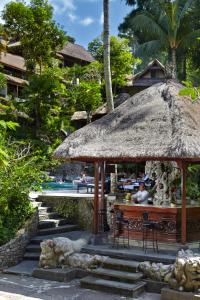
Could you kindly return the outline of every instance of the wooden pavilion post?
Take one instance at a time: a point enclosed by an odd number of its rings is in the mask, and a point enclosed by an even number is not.
[[[182,201],[181,218],[181,240],[182,244],[185,244],[187,240],[187,218],[186,201],[186,177],[187,167],[187,163],[183,161],[181,164],[181,181],[182,197]]]
[[[101,164],[101,208],[102,212],[101,217],[101,230],[104,231],[105,231],[105,228],[107,224],[107,202],[105,196],[105,162],[104,160]]]
[[[105,202],[104,204],[105,200],[105,162],[102,162],[101,165],[101,209],[105,209]]]
[[[99,224],[99,185],[99,163],[97,162],[94,163],[95,177],[95,183],[94,200],[94,207],[93,224],[93,232],[94,234],[98,234]]]

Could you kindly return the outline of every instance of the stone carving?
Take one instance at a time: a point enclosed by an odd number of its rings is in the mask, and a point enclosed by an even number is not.
[[[177,166],[175,162],[168,162],[152,161],[148,161],[147,163],[146,161],[145,171],[149,176],[151,179],[154,172],[156,176],[156,184],[154,187],[155,191],[154,200],[154,204],[156,205],[169,206],[172,201],[173,197],[172,188],[172,182],[176,179],[180,177],[180,171]]]
[[[42,251],[41,252],[39,265],[40,267],[49,268],[54,268],[58,266],[62,266],[67,260],[69,256],[75,252],[80,252],[81,248],[88,243],[85,239],[79,239],[75,241],[73,241],[67,238],[59,237],[51,240],[47,240],[43,241],[40,245]]]
[[[93,269],[102,264],[107,258],[106,256],[92,255],[87,254],[83,253],[75,253],[71,255],[67,258],[66,265],[71,267],[80,268],[88,270]]]
[[[182,291],[194,292],[195,291],[200,291],[200,258],[199,254],[195,254],[190,250],[182,250],[178,252],[178,254],[175,263],[172,265],[165,265],[161,263],[152,263],[148,261],[140,263],[138,269],[143,272],[145,276],[154,280],[163,281],[169,284],[171,288],[176,289]]]
[[[147,277],[157,281],[165,281],[166,283],[166,279],[170,276],[171,276],[173,268],[173,265],[165,265],[161,263],[152,263],[148,261],[145,261],[140,263],[138,269]]]
[[[190,250],[181,250],[179,252],[174,265],[171,278],[169,278],[169,283],[172,288],[174,288],[178,289],[182,291],[199,291],[200,289],[200,258],[199,254],[195,254]]]

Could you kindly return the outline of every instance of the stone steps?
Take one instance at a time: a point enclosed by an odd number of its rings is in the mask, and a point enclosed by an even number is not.
[[[38,208],[39,214],[45,213],[49,213],[53,211],[52,207],[43,206],[39,206]]]
[[[18,264],[18,265],[11,267],[8,268],[4,270],[4,273],[9,274],[19,275],[32,276],[33,270],[38,267],[38,261],[34,260],[23,260],[23,261]]]
[[[26,247],[26,252],[39,253],[41,252],[41,248],[39,244],[35,244],[31,243]]]
[[[41,279],[56,281],[63,282],[68,282],[72,280],[76,277],[76,270],[74,269],[60,269],[62,268],[49,269],[35,268],[31,276]]]
[[[25,252],[24,257],[25,260],[30,260],[34,261],[35,260],[39,260],[40,254],[39,252]]]
[[[136,297],[143,293],[145,288],[146,284],[143,280],[143,273],[137,272],[138,268],[139,262],[135,261],[131,261],[123,259],[117,259],[108,257],[103,263],[102,266],[96,269],[92,270],[91,274],[80,281],[82,287],[92,289],[118,294],[123,296],[132,297]]]
[[[146,284],[144,282],[130,283],[108,280],[103,279],[94,277],[95,276],[88,276],[86,277],[85,277],[80,280],[81,284],[81,287],[86,288],[98,290],[110,293],[118,294],[123,296],[130,297],[137,297],[142,293],[144,292]]]
[[[124,271],[131,272],[137,272],[139,264],[139,262],[137,261],[132,261],[123,259],[119,259],[111,258],[110,257],[106,259],[103,264],[103,267],[109,269]]]
[[[48,213],[42,212],[43,213],[39,213],[39,221],[45,221],[47,219],[56,219],[61,218],[60,214],[59,214],[56,212],[52,212]]]
[[[58,237],[63,237],[75,240],[80,238],[84,238],[89,239],[89,233],[85,231],[79,230],[77,225],[69,224],[68,223],[67,219],[61,217],[58,213],[53,211],[51,207],[47,207],[43,202],[39,201],[32,201],[34,206],[38,207],[39,215],[38,235],[32,238],[29,244],[27,245],[25,254],[22,262],[15,266],[4,270],[5,273],[8,273],[20,275],[27,275],[31,276],[34,272],[35,277],[59,281],[69,281],[75,278],[79,278],[88,275],[88,272],[84,272],[83,270],[71,270],[53,269],[49,270],[43,269],[38,268],[38,264],[41,250],[40,245],[41,242],[48,239],[52,239]]]
[[[84,238],[84,236],[82,236],[83,231],[78,231],[79,230],[75,231],[71,231],[62,233],[55,234],[52,234],[40,236],[36,236],[31,239],[31,244],[37,244],[37,245],[41,243],[43,241],[48,239],[52,239],[58,237],[64,237],[74,240],[81,238]]]
[[[63,218],[60,218],[56,219],[46,219],[42,221],[39,222],[38,229],[45,229],[49,228],[56,227],[60,226],[65,225],[69,222],[66,221],[68,220]]]
[[[46,235],[50,235],[59,233],[63,233],[76,230],[78,229],[78,226],[76,225],[67,224],[67,225],[60,226],[51,228],[47,228],[38,230],[38,235],[42,235],[40,236]]]
[[[38,234],[38,235],[31,240],[30,244],[26,247],[26,251],[24,255],[24,261],[38,261],[40,256],[41,249],[40,247],[40,243],[44,240],[64,235],[68,232],[70,232],[74,231],[78,228],[76,225],[68,224],[67,219],[63,218],[57,213],[53,211],[52,207],[45,206],[44,202],[38,201],[34,203],[38,206],[39,215]]]
[[[127,249],[119,248],[119,249],[108,247],[110,246],[102,245],[96,246],[90,245],[86,245],[86,246],[82,248],[82,252],[90,254],[96,254],[106,256],[108,256],[112,258],[119,259],[142,262],[142,261],[161,262],[165,264],[173,264],[176,258],[176,254],[174,253],[168,253],[170,254],[164,253],[156,253],[152,251],[148,251],[147,253],[144,253],[141,248],[137,248]]]
[[[102,278],[102,279],[115,281],[129,283],[133,283],[137,282],[143,278],[143,274],[138,272],[138,273],[129,272],[121,271],[110,269],[102,268],[102,267],[92,271],[92,275],[98,278]]]

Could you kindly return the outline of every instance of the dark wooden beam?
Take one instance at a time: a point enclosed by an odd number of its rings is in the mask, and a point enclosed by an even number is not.
[[[99,224],[99,186],[98,188],[99,182],[99,163],[97,162],[94,163],[95,177],[95,183],[94,200],[94,207],[93,224],[93,232],[94,234],[98,234]]]
[[[187,164],[186,162],[182,162],[181,165],[181,180],[182,198],[182,202],[181,219],[181,240],[182,244],[185,244],[187,240],[187,217],[186,200],[186,178],[187,168]]]
[[[104,204],[105,200],[105,162],[101,162],[101,209],[105,209],[105,202]]]

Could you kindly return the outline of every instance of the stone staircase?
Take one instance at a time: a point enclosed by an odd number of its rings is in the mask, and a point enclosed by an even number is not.
[[[69,225],[67,220],[61,216],[50,207],[48,207],[42,202],[36,200],[32,202],[34,207],[38,207],[39,214],[39,218],[38,231],[36,236],[32,238],[29,244],[27,245],[25,254],[22,262],[17,265],[4,270],[5,273],[18,274],[23,275],[27,275],[31,276],[35,268],[37,268],[41,251],[40,244],[43,240],[51,239],[57,237],[66,237],[75,240],[88,235],[89,234],[79,229],[78,225],[70,224]]]
[[[101,267],[94,269],[90,275],[85,277],[80,280],[82,287],[92,289],[119,294],[123,296],[130,297],[136,297],[143,293],[145,289],[146,283],[142,281],[143,274],[137,271],[139,262],[126,260],[122,259],[115,259],[108,257]]]
[[[41,250],[40,247],[40,243],[45,240],[60,236],[66,237],[66,233],[67,233],[78,230],[78,226],[73,224],[68,224],[68,222],[66,218],[61,217],[58,213],[54,212],[52,208],[50,207],[45,206],[42,202],[35,201],[33,205],[38,207],[39,215],[39,220],[38,231],[37,236],[33,237],[31,241],[27,247],[26,246],[26,251],[24,255],[24,259],[27,260],[39,260]]]

